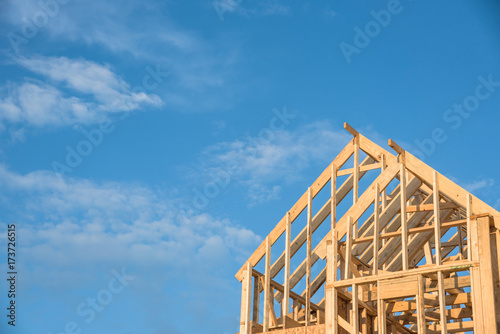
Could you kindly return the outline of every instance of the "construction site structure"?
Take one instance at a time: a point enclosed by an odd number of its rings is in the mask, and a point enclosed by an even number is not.
[[[390,333],[465,333],[500,334],[500,213],[390,140],[389,145],[397,154],[393,154],[368,139],[345,123],[343,127],[355,136],[277,224],[235,276],[242,284],[240,334],[261,333],[285,334]]]

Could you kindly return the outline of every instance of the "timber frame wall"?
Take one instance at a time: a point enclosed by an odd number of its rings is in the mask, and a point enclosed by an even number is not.
[[[242,284],[240,334],[271,332],[275,334],[398,333],[500,333],[500,277],[498,268],[500,255],[500,213],[389,140],[389,145],[398,155],[393,155],[368,139],[345,123],[344,128],[355,136],[278,223],[235,276]],[[292,239],[291,235],[292,225],[302,213],[307,225]],[[271,248],[280,239],[284,241],[284,247],[276,261],[271,262]],[[326,203],[312,203],[320,191],[329,192]],[[327,224],[324,235],[314,235],[319,242],[312,248],[313,235],[322,224]],[[368,184],[360,195],[362,178],[370,176]],[[299,258],[299,249],[305,250],[305,258]],[[255,269],[258,264],[264,268],[261,273]],[[291,258],[300,262],[291,267]],[[317,213],[313,215],[313,205]],[[306,286],[297,291],[298,286]]]

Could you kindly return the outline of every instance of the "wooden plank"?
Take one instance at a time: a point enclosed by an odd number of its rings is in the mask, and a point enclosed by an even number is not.
[[[467,259],[470,260],[472,259],[472,252],[471,254],[472,249],[469,244],[470,239],[471,235],[471,220],[472,212],[471,208],[472,204],[472,198],[470,194],[468,194],[467,197],[467,202],[466,206],[467,214],[466,220],[467,220],[466,224],[467,232],[467,239],[468,243],[467,252]]]
[[[453,276],[455,277],[445,278],[444,281],[444,290],[458,289],[471,286],[470,276]],[[427,293],[434,292],[438,291],[438,284],[437,280],[425,280],[424,278],[425,283],[424,292]],[[371,290],[366,292],[364,296],[364,300],[368,302],[373,301],[377,299],[377,295],[378,289],[373,287]]]
[[[401,227],[402,251],[402,260],[403,270],[409,270],[408,255],[408,230],[406,208],[406,170],[404,164],[400,163],[400,203],[401,211],[400,215]]]
[[[251,291],[252,275],[252,269],[251,265],[248,261],[247,264],[247,269],[245,275],[245,294],[246,294],[244,299],[245,303],[244,308],[245,309],[244,314],[244,327],[243,331],[240,331],[240,333],[250,334],[251,332],[251,323],[250,319],[251,309],[251,297],[252,289]]]
[[[407,206],[407,213],[419,212],[426,211],[433,211],[434,209],[434,205],[432,204],[428,204],[424,205],[413,205]],[[459,208],[457,204],[448,202],[444,203],[440,203],[439,208],[440,210],[451,209],[455,209]]]
[[[416,296],[417,310],[417,322],[418,334],[426,334],[426,330],[427,326],[425,316],[425,306],[424,295],[425,279],[422,275],[418,275],[418,292]]]
[[[271,295],[271,283],[270,285],[271,279],[270,271],[271,255],[271,241],[269,236],[265,238],[266,248],[265,270],[264,279],[264,299],[263,322],[263,329],[266,333],[269,329],[269,312],[270,306],[274,299]]]
[[[381,163],[372,163],[374,164],[362,165],[359,168],[359,172],[364,172],[372,170],[381,168]],[[353,168],[350,168],[346,169],[338,170],[337,175],[338,176],[350,175],[353,174],[355,169]]]
[[[335,316],[334,311],[335,305],[338,304],[336,299],[333,298],[333,291],[336,288],[329,288],[325,290],[326,306],[325,305],[326,317],[326,334],[334,334],[333,320]],[[330,283],[334,282],[333,275],[336,266],[334,256],[333,243],[331,239],[327,243],[327,264],[326,262],[327,270],[327,282]]]
[[[484,324],[484,328],[486,328],[493,333],[497,333],[496,312],[500,311],[495,309],[495,288],[493,282],[492,260],[490,241],[490,217],[484,217],[477,220],[479,255],[479,261],[480,263],[479,268],[481,279],[481,292],[483,295],[483,299],[482,297],[484,317],[483,315]]]
[[[493,275],[495,290],[496,313],[497,321],[497,329],[500,329],[500,267],[499,269],[500,263],[500,230],[493,228],[494,230],[492,234],[490,234],[491,240],[491,251],[492,261]]]
[[[417,303],[414,301],[398,301],[387,304],[387,312],[390,313],[405,312],[403,311],[416,310],[417,308]],[[472,298],[470,293],[462,293],[455,295],[447,295],[444,302],[448,305],[452,305],[467,304],[472,302]],[[438,301],[434,303],[429,303],[426,296],[425,303],[433,306],[438,306],[439,302]]]
[[[284,293],[282,305],[282,316],[284,320],[289,313],[289,303],[290,281],[289,283],[290,277],[290,251],[291,233],[291,229],[290,214],[291,213],[287,212],[286,228],[285,235],[285,260],[284,283]],[[286,322],[283,322],[283,328],[286,329]]]
[[[260,281],[258,278],[254,279],[253,298],[253,316],[252,321],[255,323],[259,323],[259,316],[260,296],[260,291],[261,286]]]
[[[353,127],[348,124],[349,123],[344,122],[344,129],[346,130],[354,136],[358,136],[359,134],[360,133],[353,128]]]
[[[351,291],[352,297],[352,328],[353,326],[352,332],[354,333],[358,333],[359,331],[359,308],[358,297],[359,299],[358,292],[358,288],[357,284],[352,284],[352,293]]]
[[[447,320],[446,309],[445,292],[443,280],[443,274],[440,270],[437,274],[438,276],[438,296],[439,300],[440,320],[440,324],[441,334],[447,334]]]
[[[470,268],[478,267],[479,263],[474,261],[455,261],[450,263],[444,263],[439,266],[422,267],[418,267],[413,269],[409,271],[405,271],[387,272],[381,273],[377,276],[365,276],[352,279],[348,279],[340,281],[334,282],[331,286],[340,287],[346,287],[351,285],[354,283],[360,284],[364,284],[373,283],[379,280],[392,279],[401,278],[419,274],[427,274],[434,273],[438,271],[442,271],[447,273],[452,272],[463,271]],[[327,283],[326,287],[330,286],[329,285]]]
[[[386,308],[385,301],[379,297],[378,296],[377,303],[377,318],[378,322],[379,334],[386,334],[387,332],[386,312]],[[376,284],[379,286],[379,283]]]
[[[373,238],[374,242],[373,243],[373,275],[377,275],[379,267],[378,255],[379,249],[379,239],[380,227],[379,216],[380,210],[379,205],[380,207],[380,200],[379,185],[375,183],[375,189],[374,194],[375,198],[374,203],[374,217]]]
[[[464,255],[463,238],[464,238],[463,235],[462,228],[460,225],[457,229],[458,234],[459,238],[459,252],[460,260],[462,260],[464,259]],[[459,210],[457,210],[457,219],[460,220],[461,220],[461,214]]]
[[[336,189],[337,185],[336,184],[337,174],[336,166],[332,164],[331,171],[331,186],[330,207],[331,228],[332,234],[335,228],[336,222],[336,212],[337,200],[336,195],[337,191]]]
[[[306,272],[306,294],[305,317],[305,325],[308,326],[310,325],[310,304],[311,294],[310,290],[311,278],[311,248],[312,237],[311,232],[312,208],[312,192],[310,187],[308,191],[309,195],[308,197],[307,218],[307,246],[306,259],[307,263]]]
[[[434,245],[435,251],[435,258],[436,258],[435,262],[436,266],[441,265],[442,260],[441,257],[441,231],[439,203],[440,201],[439,188],[438,177],[438,173],[434,170],[433,177],[433,194],[434,216],[434,227],[435,241]]]
[[[352,252],[352,235],[351,237],[352,229],[352,217],[348,215],[347,220],[347,227],[346,242],[345,259],[344,257],[345,263],[345,272],[344,270],[345,275],[344,279],[350,279],[351,277],[351,266],[352,258],[351,260],[352,255],[351,250]]]
[[[396,278],[388,280],[380,280],[379,282],[377,291],[380,292],[380,299],[393,299],[413,296],[417,295],[418,291],[418,282],[417,275],[413,275],[400,278]]]
[[[353,175],[354,179],[353,188],[353,204],[354,206],[357,202],[359,197],[359,150],[360,152],[359,145],[359,136],[354,137],[354,171]],[[354,220],[354,226],[353,237],[356,238],[358,237],[358,219]]]
[[[489,311],[483,309],[483,300],[482,302],[483,292],[481,286],[481,274],[479,268],[472,268],[471,273],[471,290],[473,309],[474,328],[474,332],[481,333],[485,332],[484,321],[484,312]],[[468,250],[472,260],[479,261],[479,255],[478,234],[477,219],[471,219],[472,196],[469,194],[468,199],[470,204],[467,205],[467,212],[469,229],[468,236]]]
[[[371,320],[368,318],[368,314],[367,309],[363,308],[362,310],[361,317],[361,333],[364,334],[368,334],[368,322]]]
[[[448,333],[464,333],[473,330],[473,321],[466,321],[462,322],[457,322],[448,324],[447,329]],[[442,333],[442,329],[440,325],[436,323],[432,323],[434,324],[429,325],[429,331],[432,331],[432,333]],[[486,333],[495,333],[493,332],[483,332]]]

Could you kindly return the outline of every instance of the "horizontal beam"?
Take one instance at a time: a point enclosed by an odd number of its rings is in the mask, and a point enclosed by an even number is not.
[[[383,273],[378,275],[366,276],[339,281],[332,283],[326,284],[326,287],[345,287],[350,286],[353,284],[363,284],[374,283],[380,280],[402,278],[419,274],[429,274],[439,272],[439,271],[448,272],[464,271],[470,268],[476,267],[480,264],[475,261],[457,261],[455,262],[447,263],[440,265],[436,265],[427,267],[411,269],[406,271],[393,272],[389,272]]]

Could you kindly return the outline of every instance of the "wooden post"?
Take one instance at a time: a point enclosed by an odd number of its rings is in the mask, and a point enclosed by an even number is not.
[[[251,320],[250,322],[251,294],[252,267],[250,263],[251,262],[247,262],[246,270],[244,275],[244,279],[242,281],[242,297],[240,323],[240,334],[250,334],[252,325]]]
[[[293,313],[293,319],[296,321],[298,321],[298,316],[300,309],[300,303],[295,299],[293,299],[293,305],[292,303]]]
[[[338,244],[336,228],[336,177],[337,169],[336,165],[332,164],[331,173],[331,197],[330,202],[331,206],[330,210],[331,224],[331,240],[329,244],[327,241],[327,282],[330,283],[337,281]],[[333,287],[326,290],[327,295],[325,296],[327,308],[326,309],[326,334],[338,334],[338,293],[336,288]]]
[[[254,280],[254,286],[253,291],[254,289],[253,302],[253,316],[252,321],[256,324],[260,323],[259,322],[259,316],[260,296],[260,280],[256,277]]]
[[[312,247],[311,242],[311,233],[312,211],[312,192],[309,186],[308,193],[308,199],[307,222],[307,243],[306,276],[306,294],[305,317],[305,325],[308,326],[310,325],[310,301],[311,293],[310,289],[311,279],[311,251]]]
[[[387,190],[385,187],[382,191],[382,212],[384,211],[387,205]],[[382,154],[381,157],[381,171],[382,173],[385,171],[386,167],[386,158],[384,154]],[[382,238],[382,247],[384,247],[387,241],[388,240],[384,238],[383,240]],[[386,227],[385,226],[381,232],[385,234],[387,231]],[[384,271],[385,270],[387,266],[386,262],[384,262],[383,267]]]
[[[447,323],[446,306],[445,297],[444,280],[442,271],[438,271],[437,275],[438,277],[438,295],[440,311],[440,320],[441,334],[447,334]]]
[[[331,315],[333,319],[332,323],[333,329],[333,334],[338,334],[338,292],[337,288],[333,288],[332,295],[331,300],[332,298],[333,308]],[[338,258],[338,237],[337,230],[333,230],[333,258],[332,264],[333,266],[333,272],[332,281],[335,282],[337,281],[337,274],[338,270],[337,266]]]
[[[378,275],[379,260],[378,262],[379,242],[379,234],[380,230],[379,221],[379,208],[380,204],[379,201],[380,197],[379,190],[379,185],[377,182],[375,185],[375,191],[374,214],[374,222],[373,227],[374,231],[373,233],[374,237],[373,248],[373,275]]]
[[[473,267],[471,270],[471,295],[473,307],[474,331],[476,333],[485,333],[484,322],[483,318],[485,310],[483,310],[483,299],[482,301],[483,292],[481,286],[481,275],[479,267]],[[469,203],[468,208],[468,221],[470,233],[468,233],[468,252],[471,256],[471,260],[479,262],[479,253],[477,220],[471,218],[471,206]],[[470,193],[468,197],[470,198]]]
[[[470,260],[472,259],[471,235],[471,219],[472,213],[471,209],[472,203],[472,198],[470,193],[468,193],[467,196],[467,208],[466,206],[467,214],[467,218],[466,216],[467,222],[466,226],[467,230],[467,259]]]
[[[425,281],[423,275],[419,274],[421,275],[418,275],[418,293],[416,297],[417,303],[417,324],[418,334],[426,334],[426,329],[427,327],[425,317],[425,306],[424,293]]]
[[[385,302],[384,300],[380,298],[380,294],[381,293],[377,293],[377,310],[378,330],[378,334],[387,334],[386,313],[386,309]],[[378,292],[380,291],[380,281],[377,281],[377,284]]]
[[[273,296],[271,294],[271,289],[270,283],[271,277],[270,273],[271,253],[271,245],[269,235],[266,239],[266,253],[265,266],[264,299],[263,322],[263,331],[265,332],[269,330],[269,311]]]
[[[337,304],[335,299],[333,297],[334,287],[329,287],[325,289],[326,307],[325,306],[326,317],[326,334],[334,334],[334,329],[333,324],[335,305]],[[327,265],[327,273],[326,281],[328,285],[334,282],[333,278],[333,274],[335,270],[335,262],[333,244],[333,240],[327,240]]]
[[[482,303],[484,328],[488,330],[488,332],[497,333],[496,312],[500,311],[495,309],[495,288],[493,282],[493,275],[492,258],[490,242],[490,217],[478,217],[476,227],[477,227],[479,262],[480,282],[482,297]]]
[[[351,261],[352,235],[352,217],[348,215],[347,220],[347,228],[346,241],[345,246],[346,244],[345,255],[345,262],[344,279],[348,279],[351,278]]]
[[[458,236],[459,240],[459,259],[462,260],[464,259],[463,239],[462,226],[458,226],[457,229]],[[457,210],[457,220],[460,220],[461,218],[461,214],[459,210]]]
[[[352,321],[353,333],[359,334],[359,313],[358,292],[358,288],[357,284],[353,283],[352,286],[352,292],[351,290],[352,298]]]
[[[435,243],[434,247],[435,249],[435,258],[436,258],[435,262],[436,266],[441,265],[441,234],[439,202],[440,202],[439,188],[438,179],[438,175],[436,171],[434,171],[433,178],[433,195],[434,217],[434,221]]]
[[[402,242],[402,264],[403,270],[409,270],[408,255],[408,228],[407,224],[406,203],[406,171],[405,167],[402,162],[400,165],[400,201],[401,211],[400,216],[402,236],[401,238]]]
[[[284,294],[282,304],[282,310],[283,328],[286,329],[286,318],[289,312],[289,303],[290,281],[289,283],[290,277],[290,251],[291,235],[291,231],[290,212],[287,212],[286,222],[285,249],[285,261],[284,284]]]
[[[358,200],[359,196],[359,141],[359,135],[354,136],[354,162],[353,179],[354,177],[353,184],[353,204],[356,204]],[[358,238],[358,222],[356,219],[354,226],[354,230],[353,234],[354,238]]]

